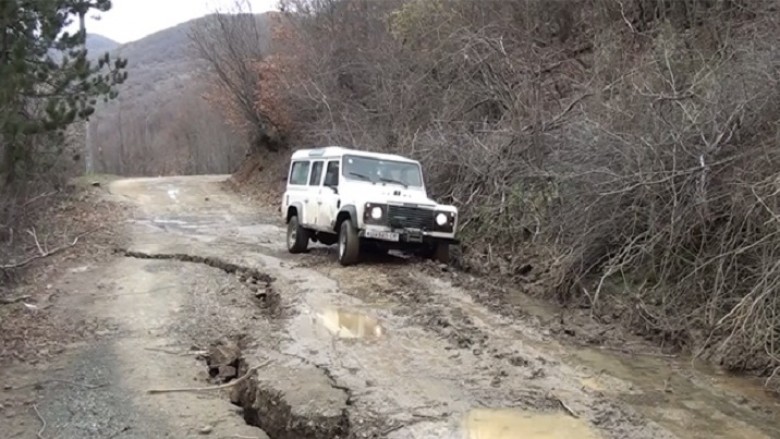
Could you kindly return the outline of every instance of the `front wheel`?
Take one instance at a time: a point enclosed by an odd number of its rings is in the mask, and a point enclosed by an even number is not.
[[[358,262],[360,254],[360,244],[357,230],[350,220],[348,219],[343,221],[340,227],[338,252],[339,261],[341,265],[346,266],[353,265]]]
[[[289,253],[302,253],[307,250],[310,237],[309,231],[302,227],[297,216],[292,216],[288,222],[287,237],[287,245]]]

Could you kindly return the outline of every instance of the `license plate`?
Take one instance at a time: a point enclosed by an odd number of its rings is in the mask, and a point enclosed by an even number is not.
[[[421,231],[417,230],[412,230],[407,233],[407,240],[410,242],[419,243],[423,242],[423,234]]]
[[[399,234],[395,232],[377,231],[370,230],[366,230],[364,236],[367,238],[379,239],[380,240],[398,242],[399,240]]]

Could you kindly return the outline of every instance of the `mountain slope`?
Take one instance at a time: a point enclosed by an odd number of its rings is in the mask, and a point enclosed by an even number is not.
[[[206,25],[214,16],[206,16],[157,32],[142,39],[115,48],[111,54],[128,59],[128,79],[119,89],[119,99],[100,106],[91,126],[97,171],[132,175],[151,175],[181,173],[196,173],[233,172],[244,155],[245,141],[225,125],[221,116],[202,97],[209,89],[209,65],[198,58],[189,36],[193,30]],[[265,28],[264,15],[258,15],[258,19]]]
[[[86,44],[88,52],[91,56],[102,55],[103,53],[113,51],[121,45],[119,43],[107,37],[97,34],[88,34],[87,37]]]

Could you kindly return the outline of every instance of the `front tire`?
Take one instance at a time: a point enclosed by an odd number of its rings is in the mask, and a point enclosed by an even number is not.
[[[360,254],[360,244],[357,230],[350,219],[346,219],[342,223],[340,227],[338,246],[338,253],[339,263],[344,266],[354,265],[358,262]]]
[[[287,237],[287,243],[288,251],[293,254],[306,252],[310,238],[310,232],[301,226],[297,216],[292,216],[288,222]]]

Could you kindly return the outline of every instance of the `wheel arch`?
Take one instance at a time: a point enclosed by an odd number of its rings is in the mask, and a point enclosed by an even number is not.
[[[334,224],[333,230],[338,233],[342,224],[345,219],[350,219],[355,227],[358,228],[359,223],[357,221],[357,208],[353,205],[343,205],[337,215],[336,220]]]
[[[289,205],[285,217],[285,223],[289,223],[290,219],[294,216],[298,216],[299,222],[302,217],[303,213],[303,204],[299,202],[294,202]]]

